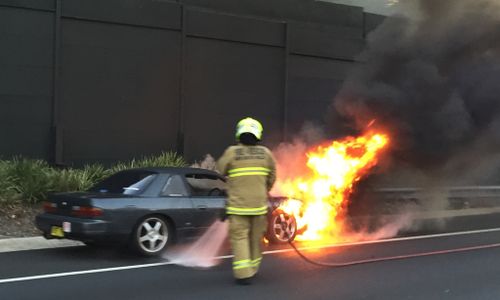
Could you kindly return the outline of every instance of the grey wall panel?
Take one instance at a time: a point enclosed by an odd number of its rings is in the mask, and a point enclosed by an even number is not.
[[[0,69],[0,141],[0,155],[8,157],[14,155],[23,155],[31,157],[45,158],[49,157],[53,74],[52,64],[53,60],[53,13],[48,12],[0,7]]]
[[[376,28],[381,24],[382,24],[386,17],[384,16],[369,13],[365,13],[364,16],[365,20],[364,24],[364,30],[365,36],[370,32]]]
[[[318,23],[343,26],[350,27],[362,28],[363,22],[363,8],[354,6],[339,4],[329,3],[315,0],[313,7],[312,12],[315,17],[310,21]]]
[[[129,0],[125,1],[121,0],[87,0],[83,1],[79,0],[63,0],[62,11],[63,16],[111,22],[139,25],[156,27],[174,29],[180,29],[181,15],[181,6],[173,1],[143,0]]]
[[[77,163],[98,159],[102,161],[121,160],[165,150],[174,150],[177,132],[180,66],[180,33],[166,30],[70,20],[65,20],[63,24],[62,75],[62,91],[61,96],[64,155],[66,162]]]
[[[364,46],[363,33],[362,28],[350,27],[342,27],[326,26],[317,24],[289,23],[290,33],[290,51],[294,53],[308,55],[327,57],[332,58],[353,60],[360,53]]]
[[[36,9],[49,10],[54,10],[55,8],[55,0],[0,0],[0,6],[5,5],[7,6],[20,7]]]
[[[312,122],[318,124],[324,124],[326,113],[335,96],[340,89],[343,81],[349,71],[356,63],[324,59],[298,56],[292,55],[290,58],[288,92],[288,113],[287,117],[290,137],[299,131],[306,122]]]
[[[267,144],[275,142],[281,138],[282,130],[282,115],[284,68],[284,55],[282,49],[276,48],[194,38],[189,38],[187,45],[186,103],[185,142],[186,157],[190,159],[201,158],[206,152],[219,157],[225,147],[234,142],[234,131],[237,120],[247,116],[253,116],[262,121],[264,128],[264,139]]]
[[[285,24],[280,22],[275,22],[237,16],[220,14],[192,9],[187,10],[187,19],[186,30],[187,34],[191,35],[252,43],[277,46],[284,46],[285,40]]]
[[[32,124],[34,123],[25,124],[18,120],[19,121],[11,122],[2,121],[0,124],[0,137],[3,141],[0,145],[0,158],[7,159],[18,156],[48,160],[49,155],[50,129],[46,124]]]
[[[166,135],[161,129],[151,130],[149,124],[142,125],[138,122],[128,125],[124,125],[122,121],[117,124],[110,124],[111,121],[107,123],[101,122],[103,128],[90,127],[92,128],[77,128],[64,130],[64,151],[73,157],[65,157],[65,164],[75,166],[80,166],[91,163],[102,163],[106,165],[111,165],[119,161],[127,161],[133,158],[140,158],[146,155],[157,154],[163,151],[175,151],[174,137],[166,137]],[[164,123],[170,123],[170,122],[164,119]],[[162,128],[167,128],[168,124]],[[145,133],[146,129],[150,132]]]
[[[258,16],[280,20],[294,20],[306,22],[311,22],[359,27],[362,28],[363,18],[363,12],[362,8],[310,0],[259,0],[245,1],[223,0],[180,0],[180,3],[208,8],[219,11],[224,11],[251,16]]]
[[[291,77],[295,76],[311,78],[325,78],[337,80],[343,80],[351,70],[357,63],[354,62],[335,60],[295,55],[291,55],[289,63],[289,73]]]

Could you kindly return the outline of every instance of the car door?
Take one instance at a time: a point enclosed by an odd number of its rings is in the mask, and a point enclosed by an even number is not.
[[[160,193],[160,196],[164,201],[168,208],[166,214],[173,219],[177,230],[180,235],[192,235],[196,230],[196,224],[194,223],[195,217],[195,209],[189,193],[189,188],[186,186],[185,181],[180,175],[173,174],[168,177],[165,184]]]
[[[191,200],[193,204],[195,213],[194,222],[195,226],[201,229],[203,229],[211,225],[220,215],[225,208],[225,203],[226,199],[225,192],[225,182],[220,178],[214,175],[208,174],[197,174],[186,174],[185,176],[186,182],[190,190]]]

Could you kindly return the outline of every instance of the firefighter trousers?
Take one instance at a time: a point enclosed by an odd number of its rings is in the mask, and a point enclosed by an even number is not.
[[[267,219],[266,215],[258,215],[254,216],[242,215],[229,215],[229,232],[231,245],[234,257],[233,260],[233,273],[235,278],[239,279],[252,277],[257,273],[262,259],[262,247],[263,237],[267,227]]]

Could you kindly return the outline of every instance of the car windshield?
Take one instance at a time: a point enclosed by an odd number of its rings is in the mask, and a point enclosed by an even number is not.
[[[135,170],[133,171],[123,171],[115,174],[100,182],[90,189],[91,192],[110,193],[117,194],[136,195],[142,193],[144,190],[152,181],[158,174],[150,171],[139,171]]]

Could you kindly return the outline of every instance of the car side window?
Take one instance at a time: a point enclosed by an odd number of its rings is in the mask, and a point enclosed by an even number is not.
[[[185,185],[181,176],[177,175],[173,175],[168,178],[168,179],[166,183],[161,192],[161,196],[187,196],[188,194]]]
[[[186,174],[186,180],[192,191],[192,196],[207,196],[218,197],[225,196],[226,185],[224,181],[220,178],[216,176],[205,174]]]

